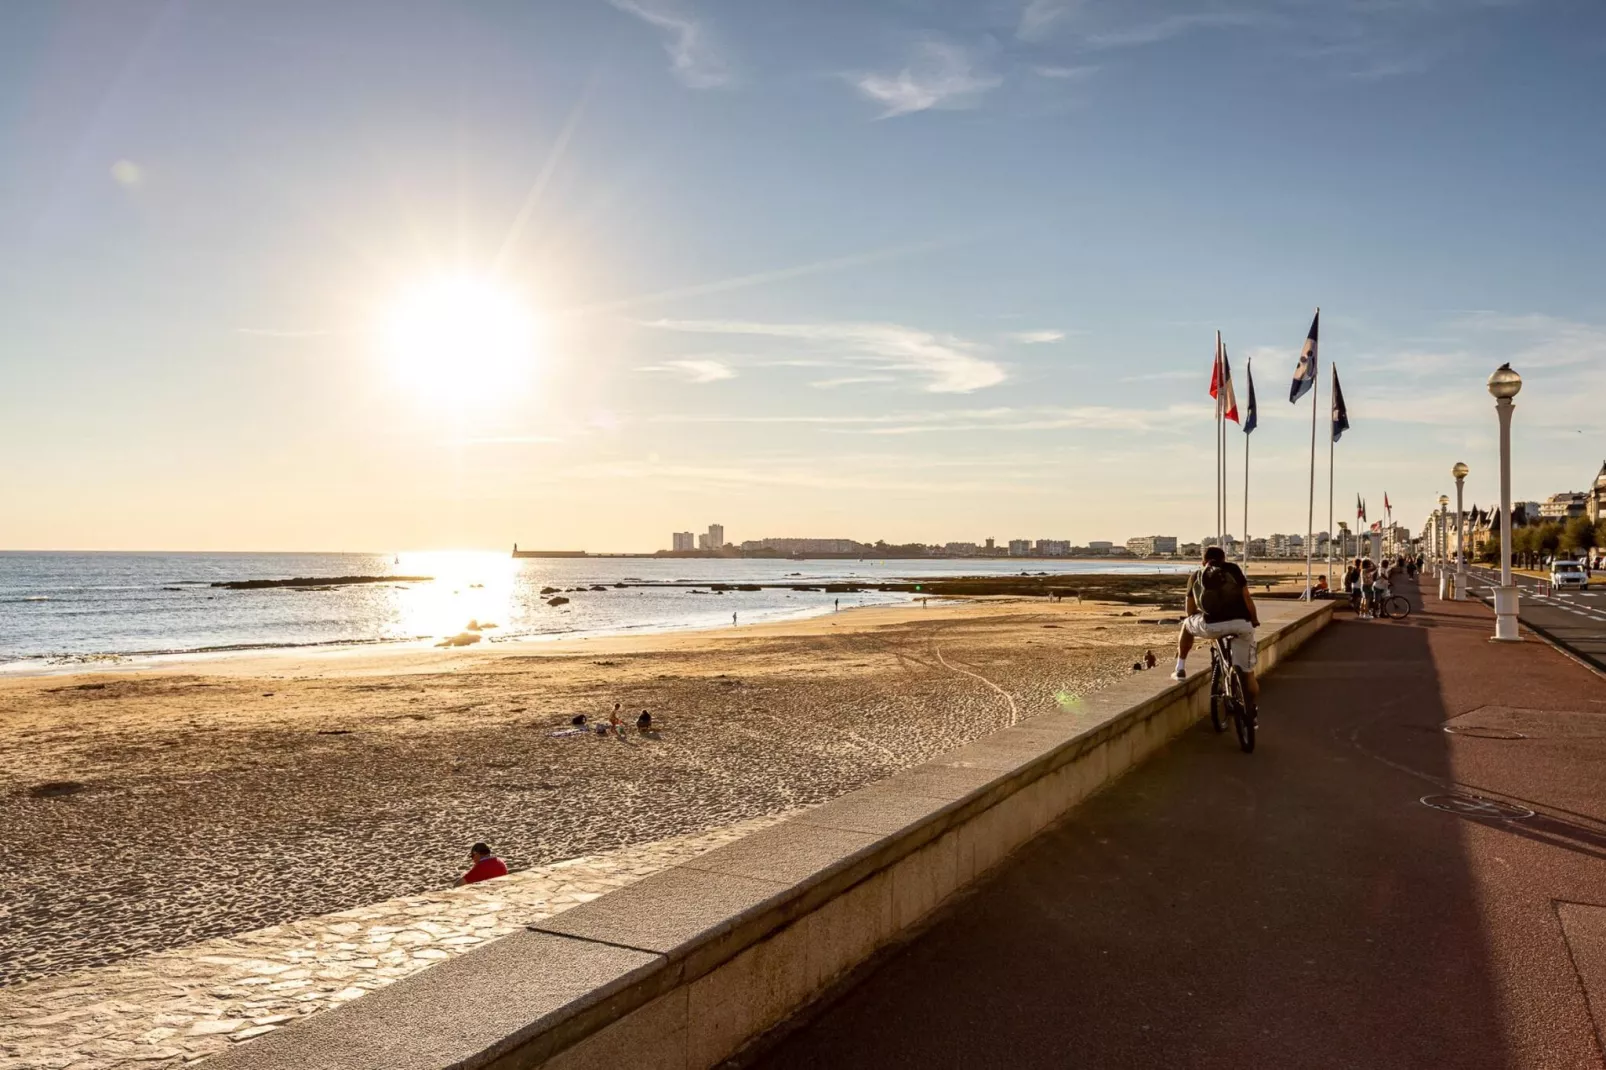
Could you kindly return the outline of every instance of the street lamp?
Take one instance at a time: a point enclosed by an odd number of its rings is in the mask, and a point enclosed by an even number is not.
[[[1447,507],[1449,499],[1446,495],[1441,494],[1438,498],[1439,511],[1435,534],[1439,598],[1444,599],[1449,596],[1448,579],[1449,574],[1446,566],[1448,559]]]
[[[1464,593],[1466,568],[1465,553],[1465,528],[1463,506],[1463,486],[1464,480],[1469,471],[1468,466],[1458,461],[1451,470],[1456,484],[1457,526],[1455,579],[1454,596],[1456,600],[1464,600]]]
[[[1520,639],[1518,628],[1519,601],[1517,588],[1513,584],[1511,570],[1512,540],[1512,526],[1510,484],[1510,428],[1514,397],[1521,391],[1522,378],[1505,362],[1487,380],[1488,391],[1495,398],[1500,430],[1501,571],[1500,585],[1495,592],[1496,631],[1494,639],[1500,641],[1516,641]]]

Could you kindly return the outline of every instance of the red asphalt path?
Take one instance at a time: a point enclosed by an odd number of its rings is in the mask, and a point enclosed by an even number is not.
[[[1406,622],[1356,622],[1346,613],[1265,681],[1259,747],[1251,757],[1202,723],[1028,845],[910,941],[885,955],[866,974],[775,1033],[740,1062],[765,1067],[1352,1067],[1361,1068],[1602,1067],[1606,1009],[1606,681],[1537,640],[1495,645],[1487,607],[1429,598]],[[1422,805],[1422,796],[1455,793],[1500,800],[1535,812],[1524,821],[1466,816]]]

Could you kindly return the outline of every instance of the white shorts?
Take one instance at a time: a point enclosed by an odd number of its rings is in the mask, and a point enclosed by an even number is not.
[[[1248,620],[1236,620],[1212,623],[1206,622],[1203,613],[1197,613],[1184,619],[1184,628],[1190,635],[1208,640],[1231,636],[1230,652],[1235,666],[1241,669],[1254,670],[1257,661],[1258,649],[1254,634],[1254,627]]]

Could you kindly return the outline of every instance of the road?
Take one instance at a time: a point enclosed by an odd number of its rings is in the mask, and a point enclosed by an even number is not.
[[[1540,580],[1526,576],[1513,576],[1521,592],[1519,621],[1600,670],[1606,673],[1606,577],[1596,576],[1589,590],[1541,594],[1546,587]],[[1492,602],[1492,589],[1498,582],[1498,570],[1474,567],[1470,570],[1474,579],[1468,590],[1481,601]]]

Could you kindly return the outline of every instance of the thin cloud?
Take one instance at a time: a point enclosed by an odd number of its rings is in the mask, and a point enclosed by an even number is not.
[[[842,386],[886,382],[894,381],[894,377],[882,375],[872,375],[870,376],[848,376],[811,382],[809,386],[820,389],[834,389]]]
[[[1061,80],[1085,79],[1096,73],[1100,68],[1096,66],[1070,66],[1036,65],[1030,68],[1034,74],[1048,79]]]
[[[1057,23],[1077,6],[1075,0],[1029,0],[1022,10],[1017,24],[1016,37],[1022,41],[1039,42],[1050,36]]]
[[[850,80],[862,95],[885,108],[878,118],[885,119],[932,109],[950,110],[974,107],[985,93],[1001,84],[1002,78],[978,72],[975,62],[965,49],[948,43],[929,41],[920,45],[910,63],[895,74],[868,73],[850,76]]]
[[[1266,16],[1255,12],[1225,10],[1221,11],[1173,14],[1149,22],[1130,25],[1121,28],[1085,34],[1082,39],[1085,44],[1095,48],[1111,49],[1149,45],[1173,38],[1200,29],[1256,26],[1266,24]]]
[[[675,375],[690,383],[703,384],[732,379],[736,376],[735,370],[723,362],[710,359],[678,359],[665,361],[660,364],[641,367],[638,371],[653,373],[666,373]]]
[[[950,335],[941,335],[902,325],[881,323],[786,324],[739,321],[691,321],[659,320],[648,325],[658,328],[692,333],[753,335],[805,341],[828,346],[844,358],[868,364],[878,371],[904,371],[928,378],[927,391],[935,393],[967,393],[998,384],[1007,378],[1004,367],[982,356],[983,349],[975,343]]]
[[[1130,431],[1171,433],[1184,431],[1207,419],[1213,410],[1208,402],[1148,408],[1105,406],[1035,407],[1006,406],[927,412],[908,412],[870,416],[840,415],[775,416],[724,414],[660,414],[653,422],[712,424],[789,424],[812,425],[832,434],[903,435],[979,431],[992,433],[1064,430]]]
[[[613,6],[646,22],[665,33],[664,47],[671,59],[671,71],[684,85],[700,89],[719,88],[731,84],[732,77],[724,58],[712,42],[705,26],[691,17],[675,13],[656,3],[645,3],[638,0],[608,0]]]
[[[1066,337],[1065,332],[1057,329],[1038,330],[1011,332],[1006,336],[1009,340],[1021,344],[1045,344],[1061,341]]]

